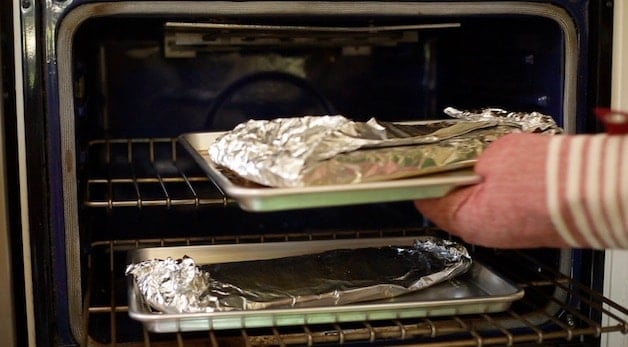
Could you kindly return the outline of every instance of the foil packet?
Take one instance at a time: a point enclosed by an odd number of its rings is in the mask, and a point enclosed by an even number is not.
[[[250,120],[240,124],[217,139],[208,150],[210,159],[221,168],[235,173],[245,179],[264,186],[290,188],[334,184],[346,184],[390,180],[458,169],[472,166],[477,158],[490,143],[500,137],[513,132],[535,132],[553,134],[562,132],[551,117],[540,113],[511,112],[496,108],[488,108],[477,111],[463,111],[449,107],[443,111],[453,119],[417,124],[382,122],[373,118],[366,122],[356,122],[339,115],[333,116],[309,116],[268,120]]]
[[[192,258],[172,259],[151,259],[129,265],[126,270],[127,276],[133,276],[136,287],[146,303],[153,309],[165,313],[184,313],[291,308],[296,307],[321,307],[392,298],[426,288],[455,277],[466,272],[471,266],[471,258],[463,245],[453,242],[436,238],[425,238],[414,242],[412,246],[395,246],[332,250],[320,253],[271,259],[204,265],[196,264]]]

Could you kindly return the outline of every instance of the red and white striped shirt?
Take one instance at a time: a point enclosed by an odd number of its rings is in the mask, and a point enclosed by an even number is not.
[[[555,136],[550,139],[547,150],[546,169],[547,205],[550,217],[557,231],[565,242],[573,247],[610,248],[628,248],[628,135],[599,135],[575,135]]]

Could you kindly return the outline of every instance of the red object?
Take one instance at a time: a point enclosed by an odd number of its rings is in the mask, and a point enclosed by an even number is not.
[[[619,111],[608,108],[596,108],[595,113],[604,125],[607,133],[610,134],[628,134],[628,112]]]

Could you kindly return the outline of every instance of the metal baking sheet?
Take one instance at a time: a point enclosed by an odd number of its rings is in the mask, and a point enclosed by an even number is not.
[[[207,151],[209,147],[222,132],[207,132],[205,133],[192,133],[181,135],[179,139],[184,147],[194,158],[201,167],[223,191],[226,195],[236,200],[242,209],[249,211],[274,211],[304,208],[325,207],[367,203],[385,202],[411,200],[444,196],[457,187],[477,183],[482,179],[470,169],[463,169],[413,178],[376,182],[291,188],[275,188],[256,186],[247,186],[236,183],[221,171],[217,167],[210,159]],[[469,166],[469,163],[460,163],[461,166]]]
[[[143,323],[148,331],[162,333],[184,331],[195,331],[301,325],[306,324],[323,324],[372,320],[395,319],[442,316],[448,315],[499,312],[508,309],[513,302],[523,297],[524,291],[476,261],[467,273],[448,281],[423,290],[390,299],[335,306],[201,313],[167,314],[152,311],[144,301],[135,284],[133,278],[129,276],[128,298],[129,316]],[[128,252],[128,263],[135,263],[150,259],[181,258],[185,256],[191,257],[200,265],[240,261],[268,259],[317,253],[333,249],[412,245],[418,237],[401,237],[395,238],[340,239],[331,240],[219,245],[149,248],[138,249]]]

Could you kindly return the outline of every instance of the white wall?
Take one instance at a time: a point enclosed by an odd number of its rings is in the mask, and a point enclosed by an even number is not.
[[[628,110],[628,1],[614,1],[613,55],[611,107],[620,110]],[[605,269],[604,294],[625,307],[628,307],[628,250],[614,251],[606,251]],[[605,347],[628,347],[628,335],[623,335],[619,333],[614,333],[603,335],[601,345]],[[608,324],[608,319],[603,323]],[[617,324],[611,320],[611,324]]]

